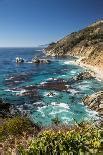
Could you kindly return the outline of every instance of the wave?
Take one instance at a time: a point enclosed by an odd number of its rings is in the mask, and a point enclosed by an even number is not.
[[[62,108],[70,110],[68,109],[70,109],[68,105],[65,103],[59,103],[59,104],[56,102],[52,102],[51,104],[52,106],[56,106]]]
[[[70,61],[64,61],[64,64],[70,65],[68,64],[74,64],[75,65],[74,61],[75,62],[74,60]]]
[[[44,96],[47,97],[51,97],[58,96],[60,94],[54,91],[49,91],[51,92],[44,92]]]

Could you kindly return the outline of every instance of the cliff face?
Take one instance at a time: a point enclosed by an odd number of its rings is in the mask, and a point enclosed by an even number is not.
[[[74,32],[60,40],[55,43],[50,44],[45,50],[46,54],[46,55],[53,56],[62,56],[69,55],[74,56],[83,57],[82,61],[91,65],[96,65],[103,66],[103,20],[101,20],[89,26],[84,29],[77,32]]]

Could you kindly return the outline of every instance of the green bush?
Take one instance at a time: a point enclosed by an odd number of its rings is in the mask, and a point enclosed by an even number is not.
[[[28,131],[30,131],[32,129],[33,125],[31,121],[27,118],[21,117],[13,117],[15,118],[10,118],[6,120],[4,124],[1,126],[0,127],[0,138],[5,137],[7,137],[11,135],[17,136],[18,135],[23,134],[23,132]]]
[[[88,152],[94,153],[98,152],[101,147],[101,138],[100,131],[95,127],[89,126],[91,125],[85,124],[87,125],[77,126],[76,126],[72,128],[68,128],[68,131],[63,128],[58,129],[58,131],[53,129],[49,129],[42,132],[36,138],[31,141],[28,148],[26,149],[21,146],[19,146],[19,151],[21,155],[69,155],[70,151],[71,152],[74,154],[78,154],[78,153],[83,151],[83,152],[87,151]]]

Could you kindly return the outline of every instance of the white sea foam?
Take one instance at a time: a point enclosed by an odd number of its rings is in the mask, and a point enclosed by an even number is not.
[[[56,78],[52,79],[55,81],[58,79]]]
[[[74,94],[78,94],[76,93],[80,92],[74,89],[68,89],[69,92],[74,95]]]
[[[65,103],[59,103],[59,104],[56,102],[52,102],[51,104],[52,106],[56,106],[61,108],[61,107],[65,109],[70,109],[68,105]]]
[[[6,89],[5,91],[10,92],[11,90],[10,89]]]
[[[64,77],[67,75],[60,75]]]
[[[44,102],[36,102],[32,104],[35,105],[40,105],[40,104],[44,105]]]
[[[88,120],[88,117],[90,119],[94,119],[98,120],[99,116],[98,118],[98,112],[91,110],[87,108],[86,107],[87,117],[85,117],[85,120]]]
[[[45,82],[41,82],[40,84],[42,85],[47,83],[46,80]]]
[[[73,60],[71,61],[64,61],[64,64],[74,64],[75,61]]]
[[[68,85],[64,85],[68,88],[71,86]]]
[[[60,94],[54,91],[49,91],[51,92],[44,92],[44,96],[47,97],[51,97],[58,96]],[[52,93],[51,95],[49,94]]]
[[[62,120],[72,121],[71,120],[71,118],[64,116],[63,115]]]
[[[15,81],[15,83],[19,83],[19,81]]]
[[[49,78],[45,81],[57,80],[56,78]]]
[[[56,102],[52,102],[51,105],[55,106],[57,103]]]
[[[20,96],[27,91],[24,89],[20,90],[22,91],[18,91],[17,90],[16,95],[20,95]]]
[[[38,107],[38,110],[37,111],[41,113],[42,117],[45,117],[45,114],[43,110],[47,108],[47,106],[42,106],[44,107]]]
[[[60,102],[59,107],[62,107],[66,109],[70,109],[68,105],[65,103],[61,103]]]
[[[15,77],[9,77],[11,78],[7,78],[4,80],[11,80]]]
[[[52,78],[48,78],[47,81],[52,80],[54,79]]]
[[[31,61],[27,61],[29,62],[25,62],[31,64],[33,62]]]
[[[53,111],[48,114],[50,115],[54,115],[65,112],[68,112],[68,110],[64,109],[56,109],[58,110],[53,109]]]
[[[82,90],[86,90],[91,87],[90,86],[89,84],[87,85],[79,85],[78,88],[80,88]]]
[[[16,93],[20,93],[22,91],[17,90],[7,89],[4,91]]]
[[[91,110],[87,108],[86,109],[85,111],[89,114],[87,115],[94,116],[98,115],[98,112]]]
[[[70,72],[73,76],[77,71],[76,70],[71,70]]]

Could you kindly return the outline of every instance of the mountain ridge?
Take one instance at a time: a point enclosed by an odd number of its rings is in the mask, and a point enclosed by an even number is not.
[[[68,35],[62,39],[61,39],[55,43],[50,44],[46,49],[45,47],[45,52],[47,56],[74,56],[80,58],[81,61],[79,61],[85,64],[85,65],[89,65],[93,66],[98,67],[98,68],[103,70],[103,20],[100,20],[96,22],[77,32],[74,32],[69,35]]]

